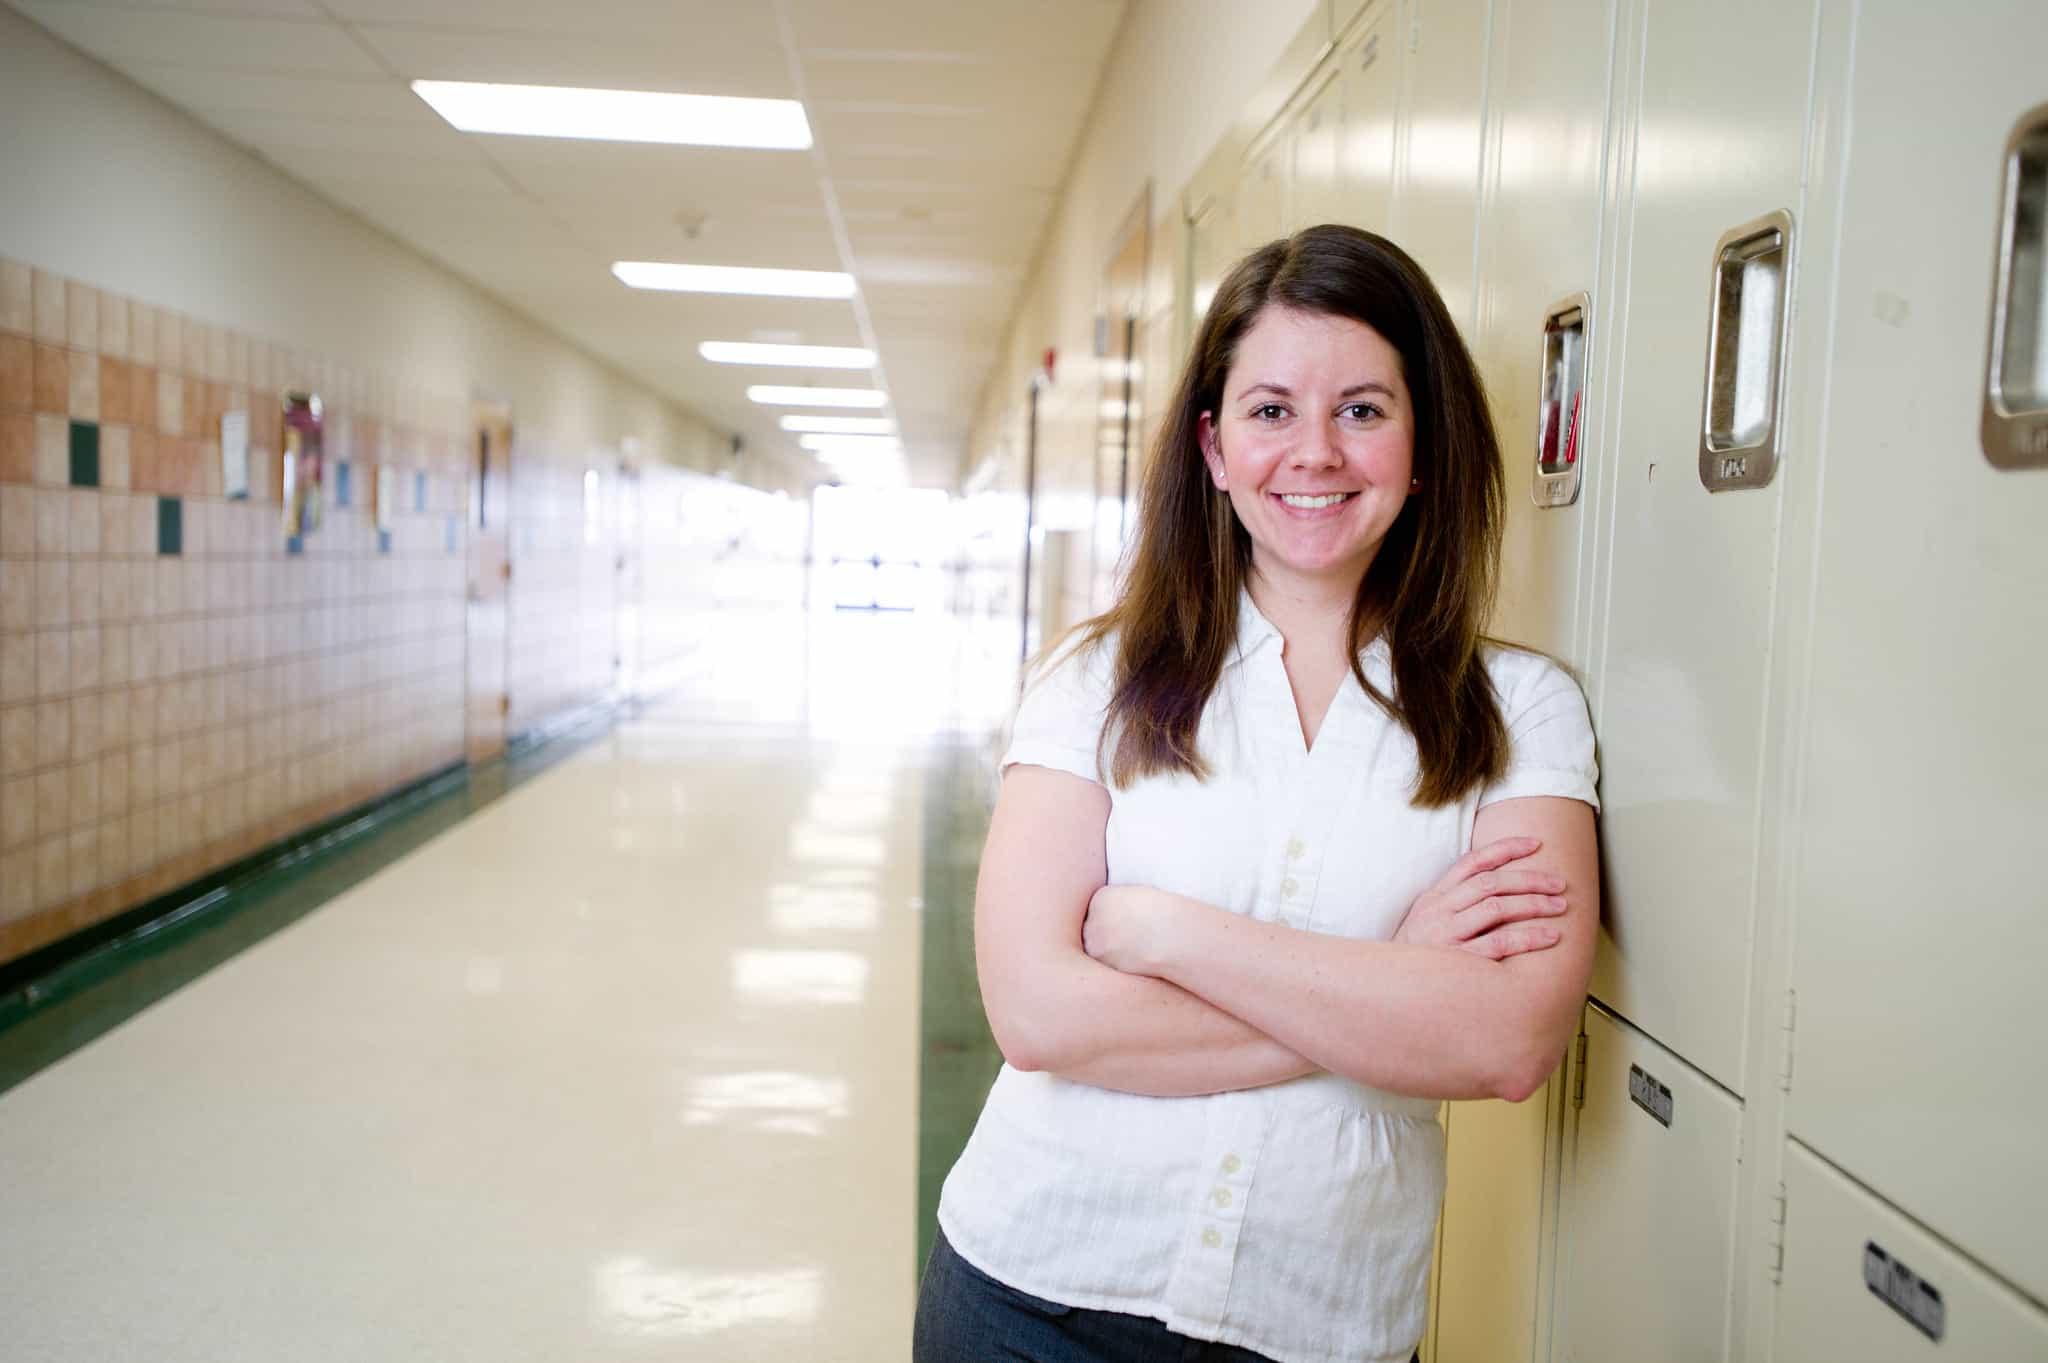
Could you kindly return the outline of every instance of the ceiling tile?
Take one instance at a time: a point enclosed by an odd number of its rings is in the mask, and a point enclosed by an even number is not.
[[[632,35],[576,26],[569,32],[551,34],[366,25],[357,31],[397,74],[407,79],[434,79],[678,92],[789,99],[794,93],[788,67],[772,34],[756,45],[690,41],[684,34],[671,41],[639,41]]]
[[[137,64],[174,64],[208,69],[287,72],[321,75],[381,75],[377,61],[335,24],[324,20],[295,20],[194,13],[169,9],[119,9],[50,0],[14,0],[16,7],[64,39],[119,68]]]

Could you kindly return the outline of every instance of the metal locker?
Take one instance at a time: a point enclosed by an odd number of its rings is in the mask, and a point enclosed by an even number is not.
[[[1533,0],[1504,0],[1495,7],[1490,139],[1498,170],[1481,215],[1479,323],[1471,339],[1492,400],[1509,483],[1500,601],[1490,628],[1501,637],[1545,650],[1581,669],[1598,490],[1591,479],[1557,499],[1548,490],[1579,481],[1596,445],[1592,295],[1597,295],[1614,15],[1611,0],[1578,0],[1540,5]],[[1436,1311],[1439,1363],[1501,1363],[1547,1356],[1539,1341],[1547,1295],[1545,1194],[1555,1190],[1556,1090],[1564,1081],[1556,1078],[1542,1097],[1517,1106],[1493,1102],[1453,1103],[1446,1112],[1447,1178]]]
[[[1585,1051],[1573,1080],[1584,1084],[1564,1188],[1556,1357],[1563,1363],[1717,1363],[1725,1358],[1731,1253],[1742,1106],[1738,1100],[1686,1063],[1594,1005],[1585,1014]]]
[[[1480,320],[1474,346],[1491,394],[1507,472],[1507,516],[1495,630],[1507,639],[1545,650],[1584,673],[1588,663],[1593,535],[1601,489],[1586,473],[1601,445],[1597,346],[1603,339],[1599,310],[1614,21],[1612,0],[1579,0],[1541,5],[1524,1],[1499,5],[1496,46],[1497,170],[1482,220]]]
[[[1291,162],[1288,125],[1283,123],[1270,131],[1263,143],[1254,149],[1237,192],[1237,219],[1240,236],[1240,256],[1288,233],[1286,216],[1289,174]]]
[[[1543,1092],[1524,1103],[1456,1102],[1446,1109],[1447,1183],[1438,1238],[1439,1260],[1433,1309],[1436,1326],[1436,1363],[1509,1363],[1532,1358],[1542,1286],[1547,1142],[1561,1079],[1555,1077]]]
[[[1346,87],[1336,70],[1331,69],[1317,75],[1318,86],[1293,118],[1287,138],[1292,167],[1288,197],[1288,231],[1324,223],[1348,221],[1339,176]]]
[[[1795,1141],[1787,1144],[1780,1302],[1773,1356],[1777,1363],[1828,1363],[1849,1358],[1861,1363],[2037,1363],[2048,1358],[2048,1313],[1989,1275],[1926,1230],[1862,1188]]]
[[[1785,420],[1787,300],[1796,245],[1777,213],[1798,219],[1815,34],[1812,2],[1748,0],[1727,5],[1643,6],[1624,278],[1625,313],[1615,321],[1617,413],[1610,442],[1615,468],[1595,706],[1602,765],[1605,927],[1592,993],[1735,1092],[1746,1092],[1743,1058],[1749,994],[1767,682],[1783,479],[1756,483]],[[1702,479],[1702,450],[1717,450],[1712,478]],[[1749,479],[1720,477],[1723,465]]]
[[[1441,293],[1452,316],[1464,329],[1473,323],[1475,297],[1474,260],[1488,28],[1493,7],[1491,0],[1403,0],[1395,41],[1401,49],[1400,114],[1394,148],[1394,183],[1387,234],[1421,263]]]
[[[2040,963],[2048,954],[2048,913],[2033,850],[2048,818],[2048,715],[2040,685],[2048,664],[2048,350],[2041,345],[2048,320],[2048,85],[2039,56],[2048,46],[2048,9],[2033,0],[1932,8],[1888,0],[1859,6],[1847,114],[1820,527],[1815,554],[1798,857],[1792,889],[1794,1022],[1787,1128],[1801,1141],[2038,1301],[2048,1300],[2048,1240],[2041,1132],[2048,1105],[2048,1047],[2042,1044]]]
[[[1395,115],[1399,90],[1398,55],[1392,35],[1391,0],[1379,0],[1351,34],[1343,39],[1337,62],[1342,93],[1343,116],[1337,173],[1341,204],[1337,220],[1385,235],[1389,230],[1389,200],[1392,189]]]

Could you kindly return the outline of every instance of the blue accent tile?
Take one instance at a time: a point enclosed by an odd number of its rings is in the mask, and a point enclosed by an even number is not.
[[[73,420],[69,427],[70,482],[73,487],[98,487],[100,483],[99,428],[97,423]]]
[[[459,542],[459,522],[457,517],[451,514],[446,519],[445,537],[446,551],[451,554],[458,552]]]
[[[377,532],[378,553],[386,555],[390,554],[392,547],[392,531],[380,528]]]
[[[182,502],[178,497],[158,497],[157,548],[160,555],[179,556],[182,552]]]
[[[335,505],[337,509],[345,508],[351,505],[352,495],[352,464],[344,461],[336,463],[335,494]]]
[[[426,474],[422,472],[415,475],[415,506],[416,512],[425,513],[428,509],[428,479]]]
[[[286,553],[291,556],[297,556],[303,554],[303,539],[299,536],[290,536],[286,542]]]

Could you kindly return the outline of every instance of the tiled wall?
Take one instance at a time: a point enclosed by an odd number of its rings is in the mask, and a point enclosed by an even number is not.
[[[0,260],[0,962],[111,915],[461,756],[464,670],[466,406],[53,275]],[[328,467],[326,524],[288,547],[279,509],[281,394],[290,388],[320,392],[326,405]],[[223,500],[218,438],[222,413],[250,413],[250,498]],[[388,542],[378,535],[369,505],[379,463],[402,472]]]

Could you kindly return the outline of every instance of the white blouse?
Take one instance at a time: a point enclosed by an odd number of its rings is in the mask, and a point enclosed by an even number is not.
[[[968,1262],[1017,1289],[1064,1305],[1147,1315],[1183,1335],[1246,1347],[1285,1363],[1406,1363],[1424,1331],[1427,1277],[1443,1188],[1444,1148],[1436,1101],[1382,1092],[1328,1072],[1254,1090],[1182,1099],[1129,1094],[1003,1066],[968,1145],[944,1185],[938,1216],[946,1237]],[[1106,843],[1109,882],[1150,885],[1260,919],[1358,939],[1389,940],[1414,900],[1470,848],[1477,809],[1507,798],[1562,795],[1597,806],[1593,735],[1577,684],[1543,656],[1489,647],[1484,658],[1512,738],[1507,775],[1454,806],[1420,810],[1408,802],[1418,767],[1414,740],[1347,676],[1308,752],[1281,659],[1281,636],[1244,596],[1236,647],[1201,718],[1198,740],[1210,777],[1154,776],[1112,793]],[[1110,690],[1113,643],[1087,654],[1067,651],[1026,691],[1002,765],[1038,764],[1105,784],[1096,749]],[[1388,651],[1376,640],[1366,655],[1366,675],[1391,694]]]

